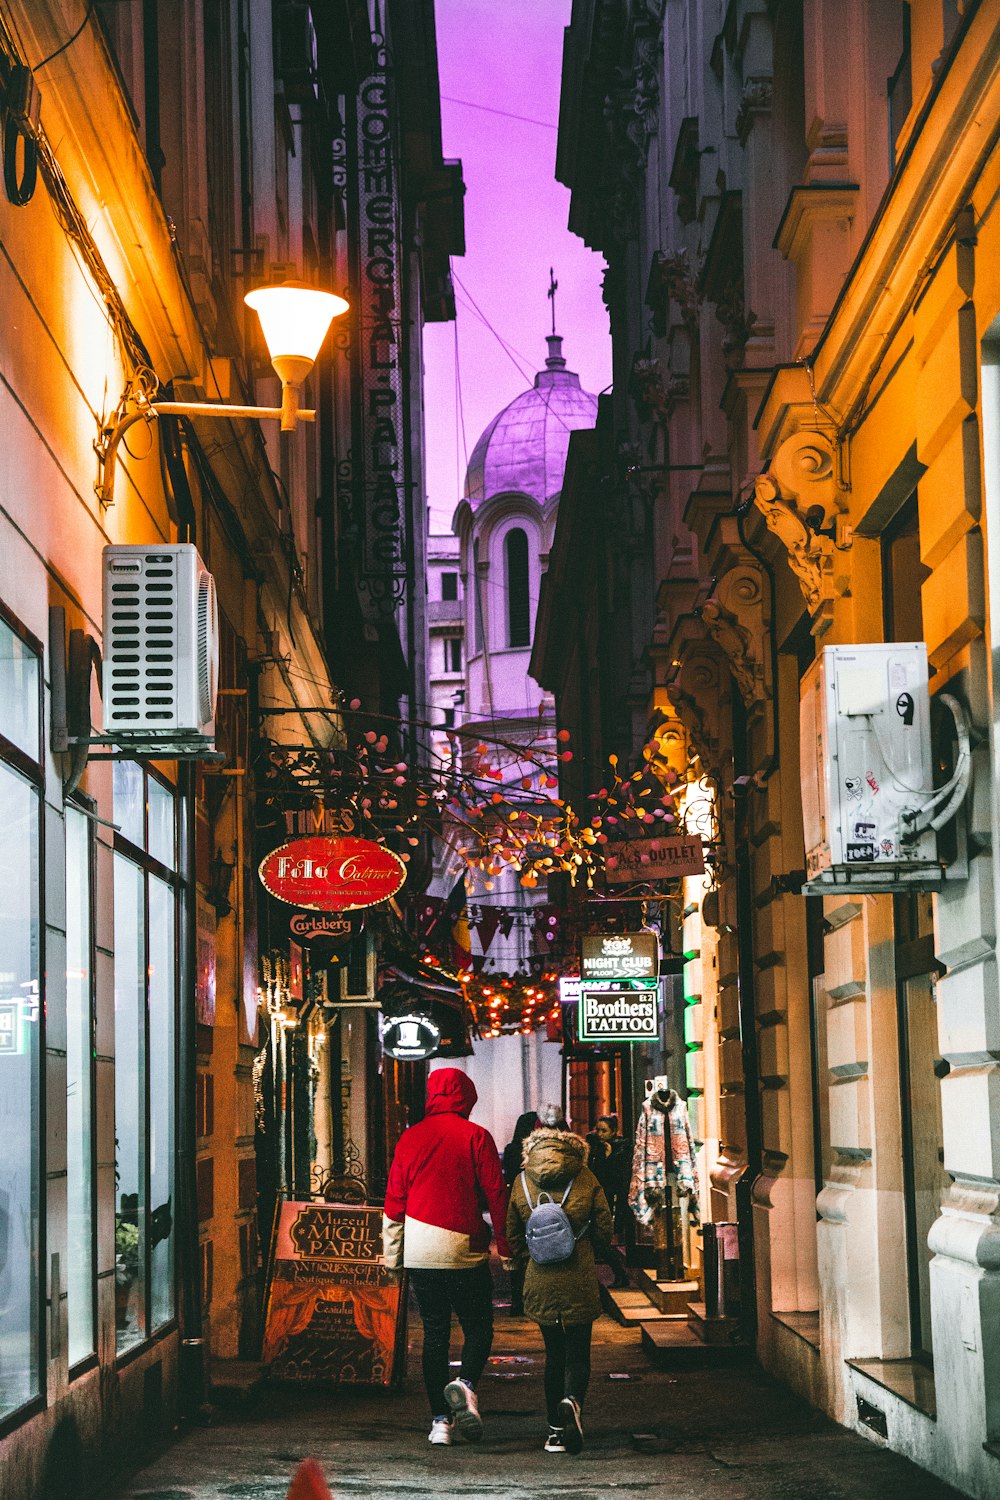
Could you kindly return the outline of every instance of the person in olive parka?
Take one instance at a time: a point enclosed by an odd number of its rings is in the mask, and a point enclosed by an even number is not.
[[[587,1165],[588,1143],[577,1135],[555,1129],[538,1129],[526,1138],[523,1154],[524,1171],[515,1178],[508,1209],[507,1236],[515,1266],[524,1267],[524,1312],[540,1326],[547,1355],[544,1380],[549,1432],[544,1451],[579,1453],[583,1440],[581,1409],[589,1380],[592,1324],[602,1311],[596,1259],[606,1260],[612,1246],[613,1224],[604,1190]],[[578,1239],[571,1257],[558,1263],[538,1264],[530,1259],[525,1231],[528,1218],[542,1191],[558,1203],[569,1184],[570,1189],[563,1206]]]

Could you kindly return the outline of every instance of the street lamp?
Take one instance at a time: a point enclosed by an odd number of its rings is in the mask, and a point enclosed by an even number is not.
[[[316,411],[299,407],[299,389],[312,368],[333,319],[349,310],[349,303],[341,297],[291,280],[279,285],[251,290],[243,300],[257,313],[273,367],[282,382],[282,405],[276,408],[153,400],[140,381],[127,393],[118,407],[118,420],[110,427],[102,427],[95,445],[100,467],[95,491],[103,507],[113,504],[117,448],[128,429],[139,420],[150,421],[162,415],[280,420],[282,431],[294,431],[299,421],[315,421]],[[124,409],[130,393],[133,405],[129,411]]]
[[[310,421],[315,415],[300,412],[298,404],[300,386],[311,370],[332,321],[347,311],[349,304],[340,296],[311,288],[303,283],[287,281],[277,286],[252,290],[245,295],[244,302],[257,313],[272,364],[282,383],[281,427],[284,432],[294,430],[299,416]]]

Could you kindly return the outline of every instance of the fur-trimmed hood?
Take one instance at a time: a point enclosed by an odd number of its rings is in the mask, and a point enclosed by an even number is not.
[[[565,1130],[553,1128],[538,1128],[525,1139],[522,1156],[522,1165],[540,1187],[564,1186],[576,1177],[587,1162],[589,1149],[586,1141],[581,1137]]]

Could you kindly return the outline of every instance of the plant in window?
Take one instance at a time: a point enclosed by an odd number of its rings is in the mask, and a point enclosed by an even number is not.
[[[125,1220],[117,1219],[115,1231],[115,1268],[116,1286],[129,1286],[138,1274],[139,1246],[139,1233],[138,1226]]]

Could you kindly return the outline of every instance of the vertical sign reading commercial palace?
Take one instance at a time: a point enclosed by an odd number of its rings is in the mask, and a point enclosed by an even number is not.
[[[395,141],[394,91],[383,37],[375,36],[379,68],[362,83],[358,94],[357,171],[359,310],[356,347],[361,405],[353,460],[361,544],[361,582],[377,612],[392,613],[404,594],[407,558],[407,514],[402,317],[401,211]]]

